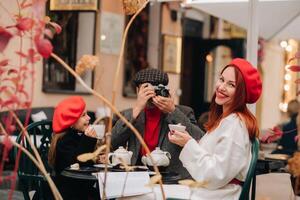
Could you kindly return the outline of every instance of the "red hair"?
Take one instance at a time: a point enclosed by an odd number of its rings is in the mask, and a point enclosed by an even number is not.
[[[221,120],[232,113],[236,113],[245,123],[249,134],[249,138],[252,139],[256,137],[258,137],[259,131],[256,119],[254,115],[250,112],[246,105],[246,87],[245,82],[240,71],[234,66],[233,65],[229,65],[225,67],[224,68],[221,73],[222,74],[224,70],[228,67],[234,67],[236,82],[236,90],[234,95],[233,100],[229,108],[227,113],[223,113],[222,106],[217,104],[215,101],[216,96],[215,92],[214,94],[211,101],[209,117],[208,121],[205,125],[205,127],[208,133],[216,129],[219,124]]]

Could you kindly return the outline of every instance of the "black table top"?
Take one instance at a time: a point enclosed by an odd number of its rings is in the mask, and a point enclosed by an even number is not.
[[[69,167],[62,171],[61,175],[67,177],[75,179],[88,180],[98,181],[96,174],[98,172],[104,172],[104,169],[101,168],[91,167],[84,168],[80,168],[80,170],[73,170],[69,168]],[[181,181],[181,177],[179,174],[172,172],[161,172],[163,183],[168,184],[177,184],[180,179]],[[109,172],[124,172],[124,170],[118,169],[109,169]],[[150,173],[150,177],[152,175],[154,175]]]
[[[92,173],[82,173],[73,171],[63,170],[61,174],[63,176],[76,179],[87,180],[92,180],[96,181],[98,180],[95,174],[94,176]]]

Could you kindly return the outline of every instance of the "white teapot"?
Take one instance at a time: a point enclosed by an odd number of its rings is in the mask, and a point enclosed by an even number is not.
[[[111,157],[112,158],[111,163],[111,164],[116,165],[121,163],[120,159],[121,159],[128,165],[132,164],[131,163],[131,159],[133,152],[129,151],[128,151],[122,146],[119,147],[119,148],[112,153],[109,153],[108,156],[109,162]]]
[[[157,166],[161,166],[165,167],[169,165],[170,163],[171,156],[169,152],[163,151],[158,147],[156,147],[155,150],[152,151],[150,155],[152,156],[154,162]],[[152,164],[150,157],[146,156],[142,156],[142,158],[141,160],[143,164],[149,166],[153,166],[153,162]]]

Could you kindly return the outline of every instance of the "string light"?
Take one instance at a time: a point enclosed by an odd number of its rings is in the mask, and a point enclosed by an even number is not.
[[[214,60],[213,59],[212,55],[208,54],[206,57],[206,61],[210,63]]]
[[[285,74],[284,77],[285,80],[287,81],[291,80],[291,75],[289,74]]]
[[[288,45],[287,41],[282,41],[281,40],[280,45],[282,48],[286,48]]]
[[[289,91],[290,90],[290,86],[287,84],[284,85],[284,90],[287,91]]]
[[[286,51],[291,52],[293,48],[291,47],[293,46],[289,45],[285,48]]]
[[[106,35],[102,34],[101,37],[102,42],[104,40],[106,40]]]
[[[287,111],[288,104],[286,103],[281,102],[279,105],[279,109],[284,112],[288,112]]]

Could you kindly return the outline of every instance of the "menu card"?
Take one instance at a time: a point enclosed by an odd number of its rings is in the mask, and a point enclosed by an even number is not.
[[[131,196],[144,194],[149,193],[152,191],[150,187],[144,186],[149,183],[150,180],[148,172],[127,172],[114,172],[108,172],[107,175],[106,187],[105,190],[106,198],[117,198],[123,196]],[[97,174],[99,185],[101,198],[103,192],[104,172],[101,172]],[[126,179],[125,189],[124,186],[125,180]],[[126,178],[127,175],[127,180]]]

